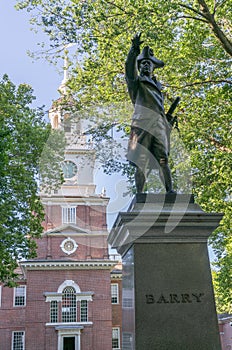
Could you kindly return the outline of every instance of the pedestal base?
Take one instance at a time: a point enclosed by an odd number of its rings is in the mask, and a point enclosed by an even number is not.
[[[120,213],[110,234],[109,241],[123,256],[123,349],[148,350],[220,350],[221,348],[213,292],[207,245],[207,237],[217,226],[223,215],[204,213],[194,202],[192,196],[172,196],[166,197],[151,195],[146,196],[140,195],[135,198],[127,213]]]

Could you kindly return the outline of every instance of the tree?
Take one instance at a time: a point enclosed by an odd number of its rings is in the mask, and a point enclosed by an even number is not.
[[[0,259],[1,263],[0,272],[0,280],[7,285],[12,285],[16,276],[15,270],[20,259],[30,258],[35,257],[36,247],[34,238],[39,237],[42,232],[42,228],[41,224],[44,217],[43,207],[38,194],[38,188],[39,182],[43,181],[43,177],[47,179],[48,168],[56,180],[55,182],[57,186],[62,181],[61,170],[57,171],[55,164],[62,159],[62,150],[58,153],[56,149],[64,143],[62,137],[56,138],[57,144],[54,146],[46,146],[47,152],[56,156],[53,164],[49,164],[46,160],[41,160],[41,154],[45,146],[48,142],[51,131],[50,127],[44,120],[44,113],[41,108],[33,109],[29,107],[34,98],[31,87],[23,83],[17,87],[11,82],[6,74],[0,82],[0,124],[1,128],[0,137],[0,210],[1,214],[0,219]],[[51,189],[56,185],[48,183],[47,187]],[[39,166],[43,163],[43,167]]]
[[[136,32],[142,32],[142,39],[153,48],[156,56],[166,63],[164,69],[159,71],[159,80],[163,82],[167,106],[177,94],[182,97],[178,115],[182,142],[191,160],[193,192],[199,204],[207,211],[224,212],[224,217],[219,228],[214,233],[210,240],[217,258],[216,284],[221,297],[219,303],[220,310],[231,310],[232,297],[229,283],[224,283],[230,279],[232,254],[230,225],[231,211],[231,193],[230,180],[232,150],[231,145],[231,65],[232,49],[231,26],[232,10],[230,1],[222,0],[164,1],[140,0],[136,1],[128,0],[91,0],[81,1],[75,0],[65,1],[51,0],[46,2],[39,0],[19,1],[18,8],[25,8],[33,14],[32,22],[36,25],[42,27],[51,39],[51,48],[50,53],[69,43],[77,43],[79,63],[73,67],[73,78],[68,83],[79,109],[85,110],[87,106],[91,106],[93,115],[100,110],[99,105],[108,107],[114,111],[113,117],[109,117],[110,113],[103,115],[103,123],[105,128],[113,122],[119,123],[126,130],[130,122],[129,103],[124,76],[124,63],[130,44],[130,40]]]

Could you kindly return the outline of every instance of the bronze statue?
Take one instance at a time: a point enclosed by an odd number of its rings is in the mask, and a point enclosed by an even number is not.
[[[168,163],[168,159],[170,147],[170,134],[172,126],[172,118],[170,111],[174,111],[172,105],[167,116],[164,111],[162,88],[161,84],[153,75],[153,70],[164,66],[165,63],[155,57],[152,50],[149,46],[145,46],[140,55],[141,34],[136,34],[132,40],[132,45],[126,61],[126,80],[130,97],[134,107],[134,112],[132,118],[130,140],[129,139],[127,158],[131,164],[136,167],[135,178],[135,182],[137,193],[143,192],[145,184],[146,178],[152,169],[157,167],[158,162],[160,177],[166,189],[166,193],[176,193],[173,190],[171,172]]]

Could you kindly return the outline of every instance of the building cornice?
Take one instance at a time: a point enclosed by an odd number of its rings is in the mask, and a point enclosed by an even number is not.
[[[120,279],[121,281],[122,277],[122,273],[116,273],[112,272],[110,276],[111,276],[111,280],[116,280]]]
[[[108,231],[103,231],[95,233],[75,232],[71,231],[59,230],[54,230],[50,231],[45,231],[43,235],[56,236],[62,235],[62,236],[66,235],[70,235],[71,237],[75,237],[75,236],[79,237],[82,236],[90,238],[93,237],[100,237],[104,236],[108,237]]]
[[[76,196],[71,195],[51,194],[52,195],[46,194],[42,194],[41,192],[40,197],[43,204],[52,205],[61,205],[61,203],[65,203],[67,206],[67,203],[71,203],[77,205],[85,205],[89,206],[96,205],[105,206],[109,203],[109,199],[108,197],[94,196],[82,196],[74,195]]]
[[[115,266],[115,262],[110,260],[101,260],[79,261],[51,261],[45,260],[47,261],[25,261],[20,263],[21,266],[23,270],[67,270],[65,269],[72,270],[86,270],[95,269],[100,270],[98,269],[106,270],[110,270]]]
[[[58,226],[48,230],[43,233],[45,235],[52,235],[69,234],[73,236],[77,235],[78,236],[95,236],[108,236],[108,232],[106,228],[106,230],[89,230],[85,228],[82,228],[74,224],[64,224],[59,226]]]

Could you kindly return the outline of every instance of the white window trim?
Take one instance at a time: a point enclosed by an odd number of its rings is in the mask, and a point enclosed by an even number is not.
[[[76,350],[80,350],[81,348],[81,331],[83,328],[84,327],[80,326],[77,328],[71,328],[71,327],[67,329],[62,327],[63,326],[57,326],[56,329],[58,332],[58,350],[63,350],[63,338],[68,337],[75,337],[75,348]]]
[[[85,298],[84,300],[80,300],[80,315],[79,316],[80,322],[88,322],[89,316],[89,307],[88,302]],[[86,301],[86,312],[87,310],[86,315],[86,320],[88,321],[82,321],[81,318],[81,309],[82,311],[81,303],[82,301]]]
[[[25,307],[26,305],[26,285],[19,285],[16,287],[14,287],[13,306],[17,308],[20,307]],[[23,286],[24,290],[24,304],[22,305],[15,305],[16,292],[16,288],[20,288],[18,287],[22,288]]]
[[[61,207],[62,209],[62,224],[66,224],[71,223],[76,224],[76,208],[78,207],[74,206],[63,206]],[[68,215],[68,211],[72,212],[72,211],[74,212],[70,215],[69,213]]]
[[[83,300],[87,302],[87,321],[69,322],[60,322],[60,321],[52,323],[47,321],[46,325],[64,325],[75,324],[80,325],[91,324],[93,323],[88,321],[89,313],[89,309],[88,302],[93,301],[93,298],[94,292],[90,291],[85,292],[81,292],[80,287],[72,280],[65,280],[58,288],[57,292],[45,292],[44,295],[46,299],[45,302],[58,301],[58,319],[62,317],[62,311],[60,311],[60,307],[59,305],[62,301],[63,291],[66,287],[72,287],[75,291],[76,303],[82,303],[80,302]],[[78,316],[77,314],[79,321],[80,319],[81,313],[81,309],[80,304],[79,305],[79,310],[80,312]],[[50,313],[51,311],[51,304],[50,307]]]
[[[59,303],[55,300],[51,300],[50,303],[50,323],[57,323],[59,319]],[[53,314],[52,313],[52,310],[54,313],[54,309],[51,308],[51,303],[53,302],[57,303],[55,304],[56,306],[56,320],[57,321],[53,322],[51,320]]]
[[[73,287],[75,289],[76,293],[80,293],[81,291],[79,286],[72,280],[65,280],[59,287],[57,291],[57,293],[62,293],[66,286],[67,287]]]
[[[112,328],[112,332],[113,334],[113,330],[117,330],[118,332],[118,341],[119,347],[117,348],[111,348],[114,350],[120,350],[120,328],[118,327],[114,327]],[[113,341],[113,336],[112,339]]]
[[[61,326],[63,327],[78,326],[93,325],[93,322],[91,321],[87,321],[89,322],[67,322],[69,323],[65,322],[58,322],[54,323],[48,322],[47,321],[46,326]]]
[[[111,303],[114,305],[118,305],[119,303],[119,287],[118,283],[111,283]],[[116,297],[112,295],[112,286],[116,286],[117,291],[116,292],[117,298],[117,302],[112,302],[112,297]]]
[[[25,350],[25,331],[19,330],[17,331],[12,331],[12,336],[11,349],[14,350],[14,346],[13,348],[14,342],[14,334],[17,333],[23,333],[23,350]]]

